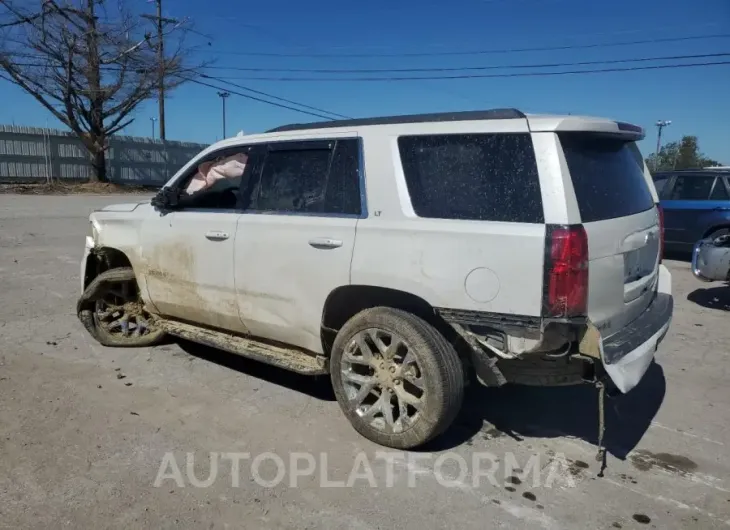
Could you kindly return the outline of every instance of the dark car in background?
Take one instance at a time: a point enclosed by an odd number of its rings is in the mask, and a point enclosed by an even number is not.
[[[704,239],[714,239],[730,232],[730,169],[705,169],[662,172],[654,174],[653,178],[664,214],[664,238],[665,248],[670,251],[681,252],[691,252],[698,241]]]

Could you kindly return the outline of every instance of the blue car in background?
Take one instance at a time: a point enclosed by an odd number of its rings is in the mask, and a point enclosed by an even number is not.
[[[661,172],[652,176],[658,193],[664,217],[664,241],[666,250],[678,252],[690,252],[700,239],[715,239],[722,235],[730,233],[730,169],[707,169]]]

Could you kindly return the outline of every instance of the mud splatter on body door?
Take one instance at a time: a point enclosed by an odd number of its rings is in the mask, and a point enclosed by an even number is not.
[[[230,278],[217,278],[205,269],[205,263],[196,258],[196,251],[186,240],[179,239],[157,245],[147,251],[145,271],[150,297],[162,315],[194,323],[241,332],[246,332],[240,319],[235,293],[232,283],[232,268]],[[207,255],[203,259],[216,259],[215,255]],[[220,258],[225,259],[224,253]]]

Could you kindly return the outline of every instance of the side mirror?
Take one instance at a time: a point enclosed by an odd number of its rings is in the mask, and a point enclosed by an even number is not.
[[[167,187],[162,187],[151,201],[152,206],[162,211],[175,209],[179,203],[179,191],[175,189]]]

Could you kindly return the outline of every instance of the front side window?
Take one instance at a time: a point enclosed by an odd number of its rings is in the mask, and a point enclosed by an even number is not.
[[[419,217],[447,219],[537,223],[544,222],[543,208],[532,139],[529,134],[507,133],[503,134],[459,134],[449,135],[403,136],[397,140],[405,178],[414,211]]]
[[[179,203],[181,208],[227,209],[234,209],[241,206],[241,187],[249,177],[251,172],[248,166],[250,147],[236,147],[217,151],[200,160],[180,182],[179,187]]]

